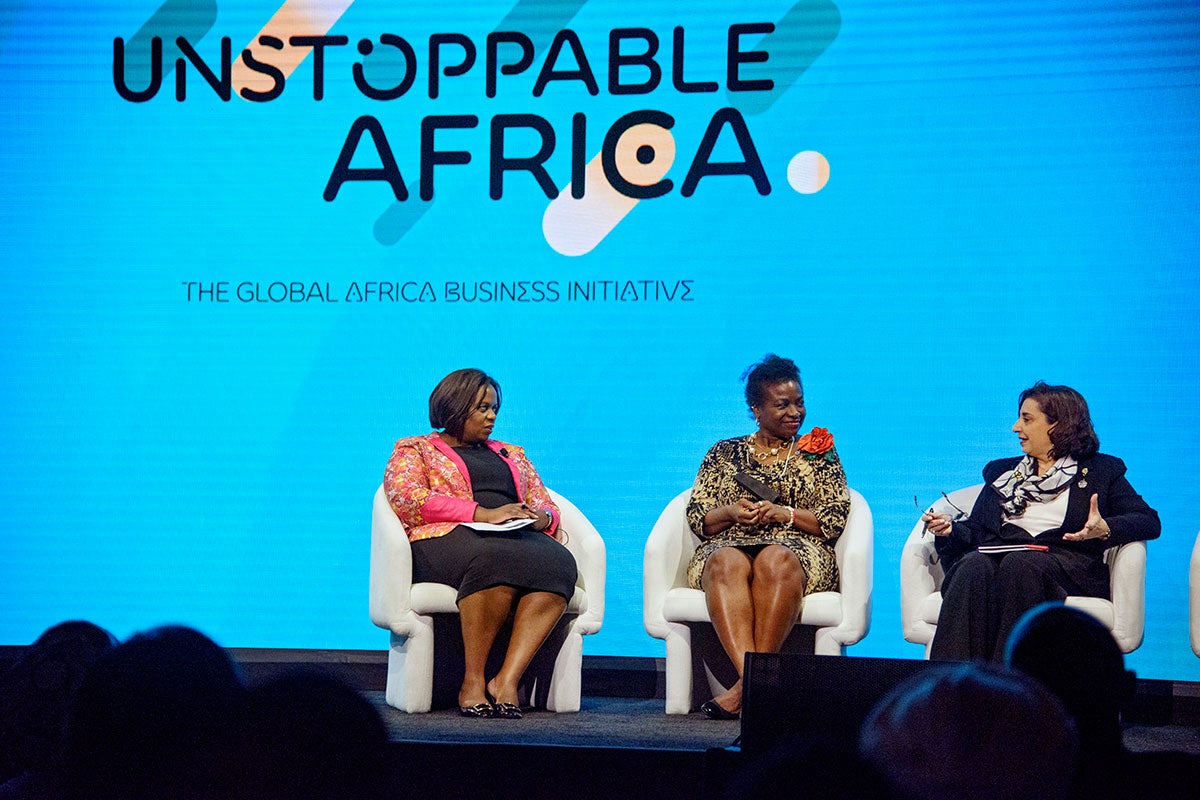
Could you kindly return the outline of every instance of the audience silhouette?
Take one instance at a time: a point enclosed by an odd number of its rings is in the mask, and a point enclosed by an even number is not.
[[[97,659],[116,644],[115,638],[107,631],[87,621],[67,621],[49,628],[31,644],[0,678],[0,798],[27,798],[55,796],[61,794],[63,752],[68,715],[85,674]]]
[[[944,667],[936,666],[899,685],[881,701],[864,722],[859,739],[860,754],[881,773],[897,797],[907,800],[1059,800],[1066,797],[1078,747],[1074,727],[1058,699],[1034,681],[1002,667],[975,662]]]
[[[246,800],[380,800],[397,797],[390,782],[386,727],[375,708],[352,688],[332,676],[310,671],[296,671],[272,679],[249,690],[242,754]]]
[[[1014,628],[1005,648],[1005,663],[1040,682],[1059,698],[1077,726],[1081,748],[1070,797],[1093,800],[1136,797],[1169,798],[1195,798],[1200,791],[1200,759],[1190,754],[1163,752],[1135,754],[1126,750],[1122,737],[1121,710],[1134,697],[1137,676],[1125,668],[1123,655],[1107,628],[1086,612],[1053,601],[1040,604],[1025,614]]]
[[[122,643],[92,623],[72,620],[47,629],[0,677],[0,800],[380,800],[396,796],[384,722],[373,705],[338,678],[305,669],[278,675],[248,688],[228,652],[192,627],[166,626],[139,633]],[[860,730],[857,753],[809,737],[790,739],[734,777],[725,788],[727,798],[844,797],[884,800],[1032,800],[1195,797],[1200,781],[1200,757],[1184,753],[1129,753],[1122,741],[1121,710],[1133,696],[1136,682],[1110,632],[1089,614],[1051,601],[1032,609],[1016,625],[1005,649],[1005,666],[978,663],[935,665],[891,691],[870,714]]]
[[[231,731],[235,731],[245,691],[239,672],[229,655],[208,637],[192,628],[167,626],[137,634],[98,658],[81,684],[68,731],[66,753],[66,796],[72,800],[135,800],[170,797],[182,800],[217,800],[232,797],[236,778]]]

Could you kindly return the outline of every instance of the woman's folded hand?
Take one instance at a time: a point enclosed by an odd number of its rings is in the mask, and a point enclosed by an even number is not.
[[[474,521],[497,524],[516,519],[522,519],[537,520],[537,513],[520,503],[511,503],[495,508],[485,508],[477,505],[474,516]]]

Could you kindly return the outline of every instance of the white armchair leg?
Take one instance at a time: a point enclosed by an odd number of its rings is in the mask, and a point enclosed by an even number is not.
[[[845,646],[834,636],[834,632],[838,629],[832,627],[826,628],[818,628],[815,633],[814,646],[814,653],[817,655],[830,655],[841,656],[845,654]]]
[[[411,626],[412,634],[405,637],[393,632],[390,637],[386,691],[386,699],[389,705],[410,713],[429,712],[432,706],[434,652],[433,617],[414,615],[415,623]]]
[[[579,712],[581,699],[581,675],[583,642],[581,635],[575,632],[572,626],[556,657],[550,682],[546,708],[553,712]]]
[[[665,709],[667,714],[686,714],[691,711],[693,688],[693,672],[691,638],[691,632],[688,625],[680,623],[668,623],[669,630],[666,638]]]

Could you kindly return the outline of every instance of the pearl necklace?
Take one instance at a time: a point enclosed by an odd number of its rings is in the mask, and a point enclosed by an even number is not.
[[[749,437],[754,458],[760,462],[777,461],[780,453],[783,449],[783,445],[786,440],[780,440],[776,446],[762,445],[759,438],[760,434],[756,432]]]
[[[781,465],[778,479],[782,480],[786,476],[795,444],[795,438],[788,440],[780,440],[778,445],[774,447],[760,445],[757,432],[749,436],[752,457],[763,466]],[[784,441],[788,441],[789,446],[786,452],[786,457],[781,461],[779,457]]]

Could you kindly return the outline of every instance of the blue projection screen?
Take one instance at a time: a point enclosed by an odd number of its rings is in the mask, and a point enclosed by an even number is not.
[[[901,636],[898,556],[920,501],[977,481],[986,460],[1020,453],[1011,429],[1019,391],[1039,379],[1076,386],[1089,400],[1103,450],[1126,459],[1131,482],[1162,515],[1163,537],[1149,545],[1146,640],[1129,661],[1142,677],[1200,680],[1200,662],[1188,647],[1187,563],[1200,523],[1200,484],[1190,475],[1200,442],[1200,278],[1200,9],[1191,0],[928,0],[748,0],[694,3],[537,0],[467,2],[112,0],[106,2],[6,3],[0,12],[4,414],[0,420],[0,644],[24,644],[63,618],[88,618],[122,635],[167,621],[195,625],[229,648],[384,649],[387,637],[366,618],[370,504],[395,438],[426,431],[428,392],[451,369],[478,365],[502,382],[505,402],[495,436],[524,445],[548,484],[574,501],[605,537],[609,561],[605,628],[585,643],[589,655],[662,656],[641,625],[643,542],[664,505],[690,483],[709,444],[752,429],[738,376],[768,351],[796,359],[804,377],[810,425],[831,429],[850,479],[875,514],[874,624],[856,655],[921,657]]]

